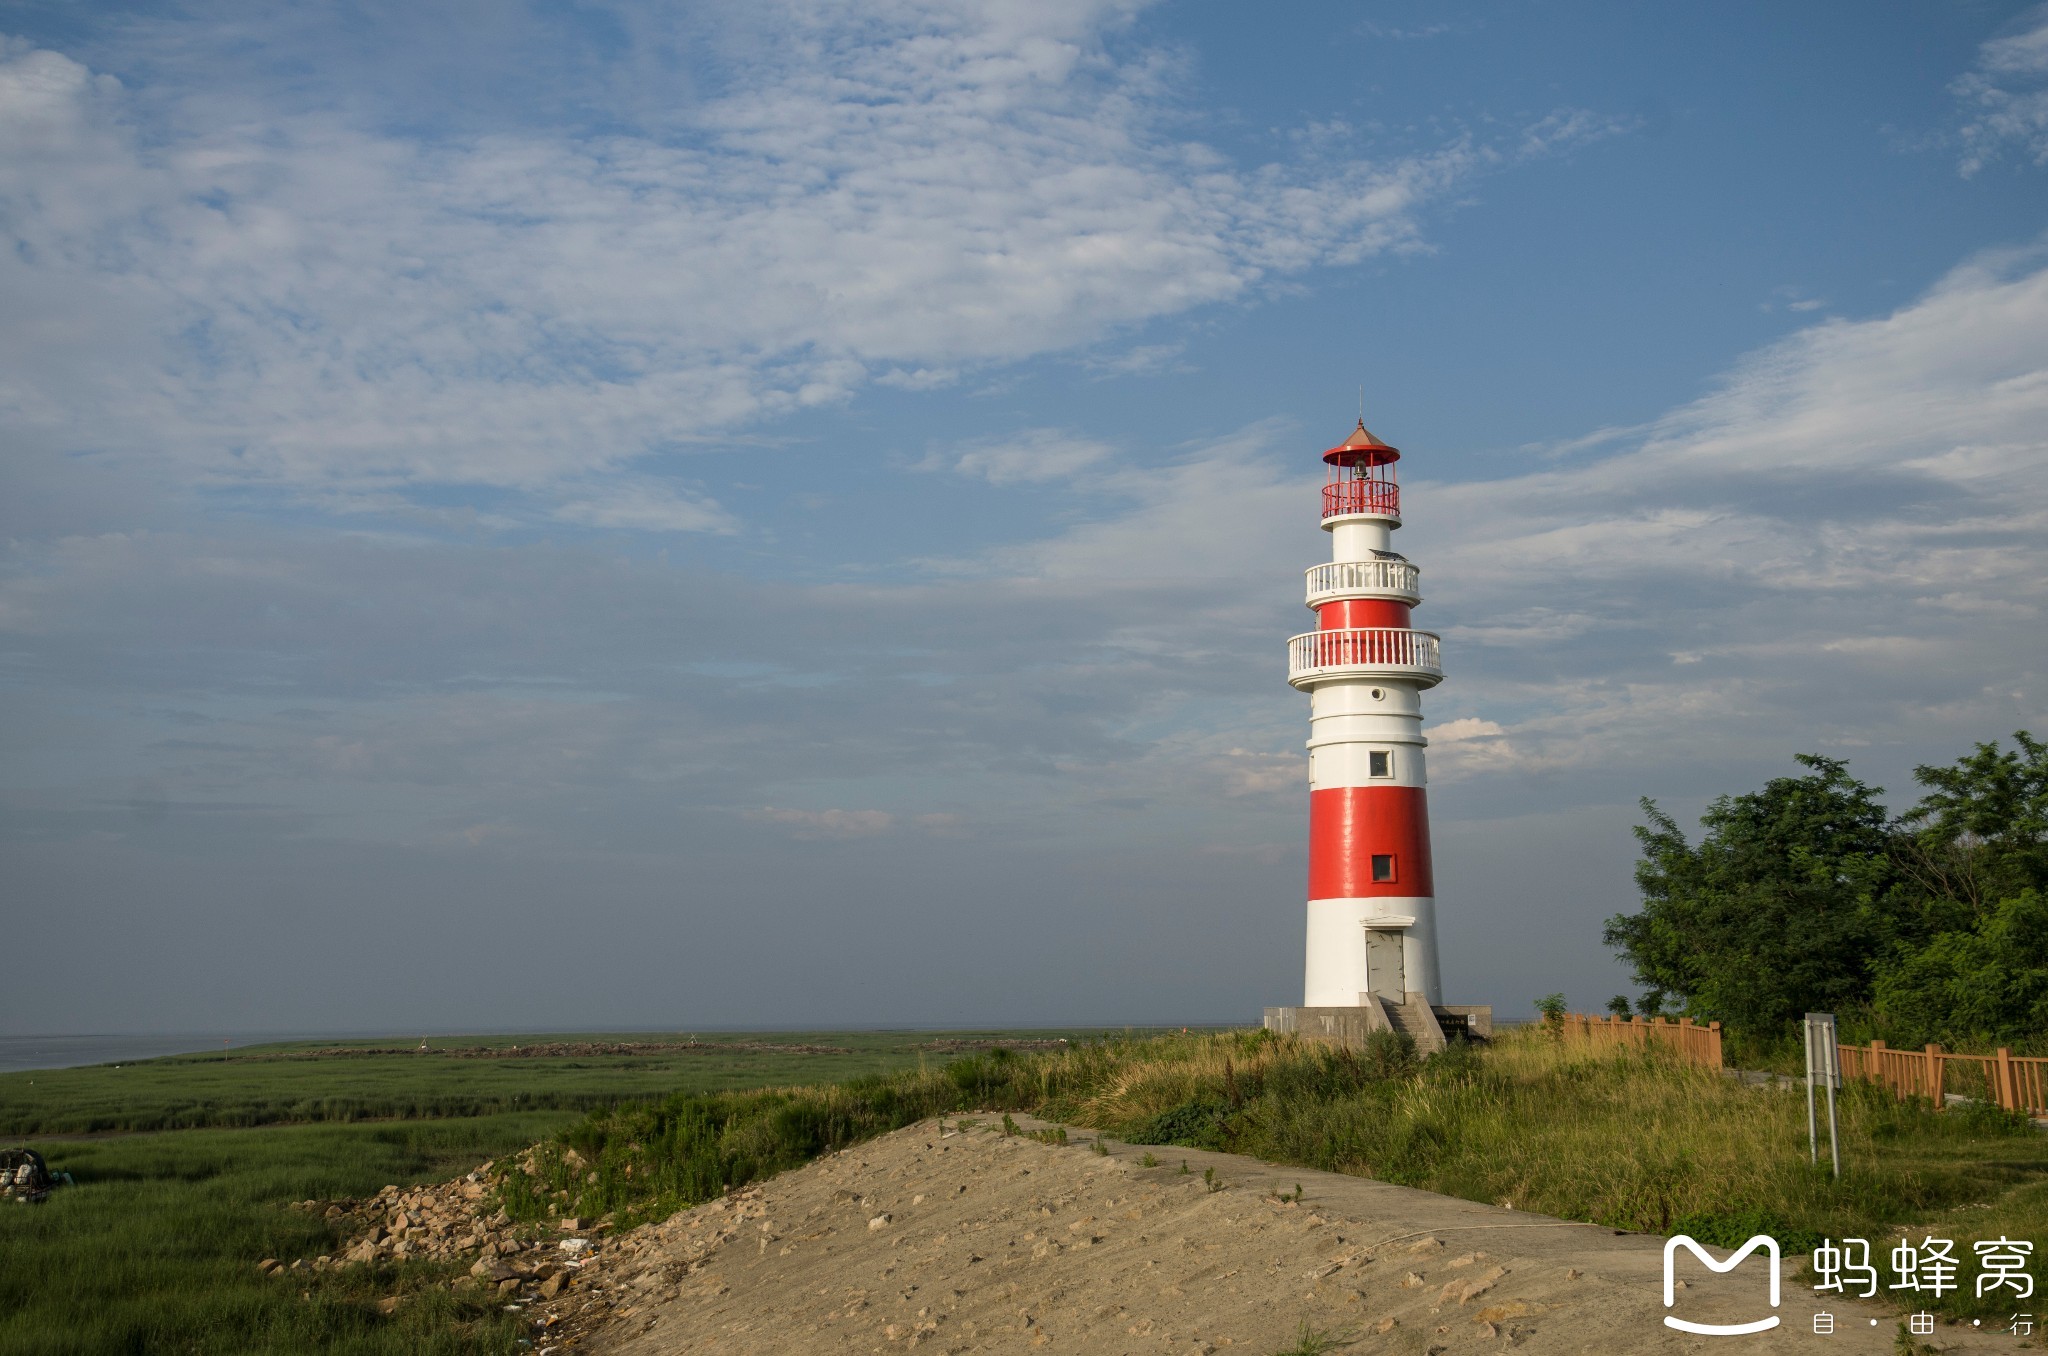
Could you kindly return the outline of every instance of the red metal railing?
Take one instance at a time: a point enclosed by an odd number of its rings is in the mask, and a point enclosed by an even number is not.
[[[1379,479],[1352,479],[1335,481],[1324,486],[1323,493],[1323,518],[1351,514],[1374,514],[1399,517],[1399,491],[1395,481]]]

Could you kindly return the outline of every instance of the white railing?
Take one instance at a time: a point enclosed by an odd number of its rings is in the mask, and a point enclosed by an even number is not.
[[[1289,639],[1289,681],[1296,684],[1324,677],[1383,675],[1425,679],[1429,685],[1441,679],[1440,638],[1435,634],[1401,628],[1358,628],[1313,631]]]
[[[1361,596],[1397,598],[1412,604],[1419,601],[1419,568],[1410,562],[1378,559],[1361,561],[1330,562],[1310,567],[1305,573],[1307,602],[1310,607],[1336,597]]]

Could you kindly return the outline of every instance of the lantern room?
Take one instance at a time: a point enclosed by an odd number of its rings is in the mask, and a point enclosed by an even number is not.
[[[1329,470],[1323,493],[1323,519],[1361,514],[1399,520],[1399,494],[1393,469],[1400,456],[1399,450],[1382,442],[1365,427],[1361,418],[1351,436],[1343,443],[1322,454]]]

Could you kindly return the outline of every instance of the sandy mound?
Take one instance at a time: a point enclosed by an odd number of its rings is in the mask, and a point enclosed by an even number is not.
[[[1346,1176],[1267,1166],[1249,1159],[1182,1149],[1153,1149],[1161,1165],[1143,1167],[1141,1145],[1098,1155],[1085,1131],[1063,1147],[1003,1134],[986,1115],[968,1131],[927,1122],[624,1237],[590,1299],[610,1317],[576,1345],[626,1356],[675,1353],[978,1352],[1144,1353],[1275,1352],[1293,1346],[1304,1324],[1346,1339],[1356,1353],[1785,1351],[1893,1353],[1898,1320],[1877,1307],[1817,1297],[1787,1274],[1780,1308],[1768,1308],[1766,1266],[1759,1254],[1724,1278],[1688,1262],[1673,1310],[1662,1306],[1662,1242]],[[1662,1326],[1666,1312],[1708,1323],[1781,1315],[1777,1331],[1738,1339],[1685,1335]],[[1927,1341],[1935,1350],[2018,1350],[2011,1334],[1942,1326]],[[1833,1336],[1814,1335],[1814,1314],[1833,1314]]]

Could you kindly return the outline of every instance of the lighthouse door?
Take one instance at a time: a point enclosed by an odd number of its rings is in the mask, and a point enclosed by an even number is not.
[[[1368,989],[1384,1001],[1400,1004],[1407,1000],[1403,956],[1403,932],[1398,930],[1368,929],[1366,933],[1367,949]]]

